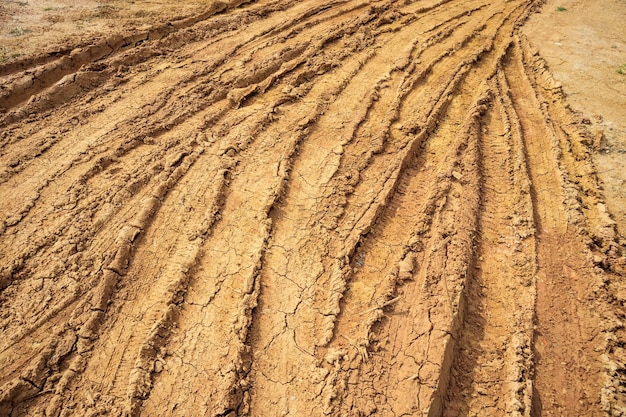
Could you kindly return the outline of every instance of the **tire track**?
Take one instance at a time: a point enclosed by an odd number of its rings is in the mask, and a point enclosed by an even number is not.
[[[460,192],[454,193],[454,186],[451,190],[446,190],[444,178],[452,176],[452,171],[459,178],[463,178],[464,174],[455,168],[457,163],[452,156],[458,150],[468,145],[461,145],[467,138],[468,133],[461,134],[461,143],[455,146],[446,143],[437,142],[437,138],[448,141],[458,135],[454,133],[457,127],[442,126],[440,121],[440,125],[435,131],[435,138],[429,138],[424,151],[428,158],[421,169],[426,170],[427,174],[422,181],[433,175],[431,166],[438,166],[437,154],[441,155],[441,160],[446,160],[448,165],[435,171],[441,173],[437,176],[440,188],[434,187],[429,190],[426,186],[414,181],[408,189],[400,185],[398,193],[390,202],[389,207],[393,215],[388,217],[388,223],[382,222],[380,226],[384,225],[388,228],[388,232],[381,232],[385,229],[374,229],[366,242],[356,255],[355,263],[358,267],[370,262],[373,266],[368,272],[366,268],[357,268],[357,272],[351,277],[350,288],[362,291],[356,293],[364,301],[358,301],[357,295],[347,292],[345,305],[347,326],[355,326],[349,324],[356,317],[366,315],[362,318],[357,335],[350,338],[351,331],[345,328],[341,331],[341,319],[337,329],[339,334],[345,339],[331,348],[330,355],[326,357],[336,369],[336,373],[332,376],[338,386],[349,391],[340,406],[344,413],[355,409],[366,415],[375,411],[379,413],[391,413],[414,412],[425,409],[435,413],[441,412],[442,391],[447,385],[447,369],[450,365],[451,350],[442,351],[434,347],[432,352],[428,352],[431,346],[430,335],[436,334],[432,337],[441,340],[449,337],[449,331],[454,335],[458,324],[454,324],[458,318],[457,314],[462,314],[463,307],[458,305],[458,292],[449,295],[454,303],[452,307],[452,317],[446,318],[447,313],[442,312],[440,307],[426,307],[425,311],[431,310],[428,317],[423,317],[424,311],[418,312],[419,316],[408,319],[412,323],[421,323],[416,330],[415,325],[405,324],[403,317],[396,319],[402,323],[397,326],[398,335],[390,334],[377,335],[370,333],[370,327],[384,316],[383,309],[388,306],[403,312],[399,316],[411,315],[413,311],[420,310],[420,308],[413,308],[410,300],[420,299],[420,295],[410,292],[414,283],[406,284],[408,292],[401,291],[399,298],[395,292],[396,282],[401,282],[413,276],[413,269],[420,264],[419,276],[415,278],[415,287],[426,286],[422,290],[426,299],[430,297],[439,298],[432,293],[448,292],[445,288],[435,289],[439,278],[431,275],[426,266],[422,266],[423,259],[428,259],[427,263],[438,262],[432,267],[433,271],[445,270],[446,261],[433,261],[431,253],[446,253],[445,248],[452,244],[452,251],[461,250],[461,255],[465,249],[456,249],[455,246],[463,248],[466,244],[468,238],[461,238],[455,245],[449,241],[457,236],[450,230],[459,230],[450,226],[436,226],[435,230],[443,228],[442,232],[432,233],[437,237],[429,239],[440,239],[444,242],[430,241],[431,248],[424,249],[425,243],[420,243],[420,234],[425,233],[424,239],[428,239],[429,222],[435,219],[436,223],[439,216],[443,218],[440,222],[449,223],[453,221],[446,212],[450,213],[455,204],[451,203],[455,194],[460,195],[468,194],[468,192]],[[401,217],[403,213],[414,213],[426,212],[429,217],[426,224],[418,217],[407,220],[405,224],[414,224],[418,226],[412,235],[395,240],[397,236],[407,232],[402,231],[402,223],[394,224],[395,219]],[[456,94],[451,104],[455,110],[447,109],[440,117],[435,113],[434,120],[460,120],[456,113],[449,114],[450,111],[462,112],[469,106],[458,99],[464,95]],[[421,211],[411,207],[422,189],[427,189],[424,205]],[[494,71],[487,62],[497,66],[500,58],[495,59],[495,64],[488,59],[483,58],[479,67],[487,71]],[[452,328],[445,327],[441,330],[430,328],[429,330],[427,323],[445,323],[450,321]],[[486,51],[499,51],[493,53],[497,58],[502,46],[496,42],[494,47],[487,47],[480,52],[478,57]],[[374,351],[381,349],[384,354],[380,359],[375,355],[371,359],[368,350],[371,342],[375,345],[371,347]],[[446,267],[463,275],[463,268],[452,262]],[[398,387],[394,389],[394,395],[387,395],[384,388],[375,388],[379,383],[381,387],[390,386]],[[393,199],[403,199],[406,198],[406,207],[397,206]],[[376,275],[385,276],[384,285],[376,285]],[[457,284],[452,279],[455,275],[448,278],[448,285],[450,292]],[[374,369],[391,368],[387,375],[381,375]],[[416,358],[423,357],[433,355],[430,363],[427,358],[425,363]],[[461,80],[471,85],[476,83],[463,80],[462,71],[457,71]],[[443,159],[443,151],[439,150],[451,149],[449,155]],[[369,381],[368,368],[375,377],[374,381]],[[411,393],[416,382],[418,384],[417,395]],[[468,229],[471,237],[472,227],[463,225],[461,229]],[[509,19],[509,24],[515,26],[516,17]],[[465,66],[470,67],[467,63],[474,63],[477,59],[468,59]],[[419,174],[415,173],[408,177],[412,179],[419,178]],[[471,122],[465,129],[474,129],[474,122]],[[371,275],[368,286],[367,281],[360,277]],[[363,293],[360,285],[372,289]],[[453,87],[452,92],[462,91],[461,87]],[[350,380],[360,380],[359,384],[351,385]],[[496,34],[501,28],[502,23],[495,26]],[[443,198],[444,203],[437,204],[436,198]],[[381,398],[380,402],[372,400],[377,397],[378,391]],[[436,368],[444,366],[441,376]],[[384,253],[393,254],[395,258],[384,260],[390,256]],[[454,345],[452,341],[446,349],[452,349]],[[506,35],[500,35],[501,42],[506,39]],[[376,363],[373,365],[361,363],[368,361]],[[396,343],[403,347],[390,348]],[[471,96],[467,94],[464,98],[468,101]],[[514,6],[510,12],[519,11]],[[392,364],[397,364],[401,367],[397,369]],[[402,346],[404,339],[408,345]],[[423,303],[427,305],[432,302],[424,301]],[[361,398],[366,398],[371,400],[362,401]],[[427,164],[431,159],[433,165]],[[441,331],[442,336],[435,335]],[[347,363],[341,365],[342,359]],[[475,74],[466,77],[471,79]],[[357,370],[361,366],[366,369]],[[508,29],[502,29],[505,34]],[[350,307],[351,302],[356,307]],[[411,402],[405,399],[412,398]],[[383,266],[384,270],[378,270]],[[397,278],[401,274],[403,278]],[[466,183],[464,178],[461,182]],[[425,254],[420,253],[423,249]],[[348,313],[351,308],[355,309]],[[381,218],[385,220],[386,215]],[[459,280],[461,286],[463,281]],[[409,197],[404,197],[405,193]],[[371,246],[366,243],[371,242]],[[368,261],[368,257],[373,258]],[[338,370],[343,368],[343,372]],[[409,110],[408,114],[413,113]],[[454,312],[458,309],[459,313]],[[446,210],[442,209],[447,206]]]
[[[148,110],[133,116],[130,120],[135,121],[139,120],[140,121],[146,118],[153,118],[157,115],[157,119],[160,118],[167,120],[171,120],[170,122],[162,124],[156,128],[150,128],[150,130],[146,132],[142,132],[144,136],[153,136],[164,130],[172,129],[175,125],[176,119],[181,120],[181,115],[178,113],[172,121],[173,110],[178,110],[176,106],[165,106],[163,103],[180,101],[182,97],[197,94],[199,93],[193,90],[198,90],[197,86],[192,88],[184,93],[178,93],[174,98],[170,97],[173,92],[173,89],[167,89],[167,93],[160,93],[158,98],[152,104],[148,101],[142,103],[138,103],[137,107],[146,106],[149,102]],[[228,96],[235,100],[244,100],[245,95],[253,93],[255,91],[251,90],[247,92],[243,91]],[[177,88],[181,88],[181,78],[172,78],[171,76],[164,80],[168,83],[177,84]],[[209,66],[209,70],[218,64],[222,63],[229,54],[230,53],[225,53],[217,58],[214,64]],[[224,89],[213,98],[213,101],[226,98],[226,90]],[[26,204],[26,209],[20,209],[19,214],[20,218],[33,206],[30,202]],[[194,76],[188,80],[189,82],[193,81],[203,83],[207,80]],[[46,177],[50,177],[50,175],[43,175],[30,172],[29,175],[30,178]],[[151,114],[163,108],[168,109],[168,113],[159,115],[160,114],[153,115]],[[245,80],[235,79],[231,81],[233,85],[249,82]],[[227,65],[225,69],[221,69],[219,73],[223,73],[227,71],[232,71],[232,69],[227,69],[233,65]],[[183,74],[194,74],[193,68],[183,72]],[[163,86],[158,85],[152,90],[156,91],[163,90]],[[115,130],[124,130],[124,126],[117,125]],[[23,155],[14,158],[20,161],[25,159]],[[39,194],[40,190],[48,184],[37,187],[39,189],[35,195]],[[138,141],[136,137],[134,140],[127,141],[131,144]],[[240,48],[240,46],[235,46],[231,52],[233,52]],[[253,29],[252,32],[251,40],[255,38],[254,31]],[[11,221],[7,220],[7,224],[13,224],[13,221]],[[219,83],[219,75],[216,80],[212,80]],[[144,126],[135,126],[134,129],[140,128]],[[71,164],[75,164],[77,160],[73,160]],[[154,103],[160,103],[157,108]],[[195,109],[192,111],[197,111],[202,109]],[[266,21],[264,26],[268,26]],[[115,119],[115,117],[109,117],[111,119]],[[317,32],[321,31],[318,27]],[[54,134],[53,136],[58,136],[58,134]],[[258,77],[256,74],[253,78]],[[167,78],[162,76],[159,78]],[[188,81],[184,81],[183,85]],[[209,101],[210,105],[213,102]],[[12,183],[10,186],[14,186]],[[81,155],[84,150],[83,148]],[[169,71],[170,73],[174,71]]]
[[[10,349],[20,353],[22,360],[28,358],[24,351],[23,345],[46,338],[49,328],[39,328],[40,324],[48,326],[56,322],[55,315],[68,307],[66,299],[71,303],[80,296],[88,293],[88,288],[93,288],[107,263],[111,260],[106,258],[115,255],[116,244],[110,237],[123,227],[136,213],[136,209],[131,206],[121,211],[121,216],[106,219],[110,221],[103,232],[107,238],[90,240],[91,231],[89,225],[85,225],[85,216],[90,210],[81,210],[76,214],[75,223],[68,225],[69,237],[61,239],[44,252],[44,256],[52,254],[58,261],[52,264],[53,269],[52,276],[43,275],[48,282],[44,284],[46,290],[31,299],[32,304],[25,319],[30,324],[17,327],[14,321],[8,323],[13,334],[8,344],[3,347],[3,351]],[[29,270],[20,271],[27,279],[18,281],[14,279],[12,284],[3,294],[5,308],[20,308],[20,301],[11,298],[12,293],[30,285],[42,278],[38,274],[32,277],[28,276]],[[155,178],[157,183],[148,188],[147,199],[151,194],[162,195],[164,191],[154,189],[160,182],[182,169],[171,165],[164,169],[162,173]],[[69,280],[75,280],[77,276],[95,274],[89,281],[69,287],[63,283]],[[189,159],[193,160],[194,149],[189,147],[186,153],[179,156],[179,163],[186,167],[185,156],[191,155]],[[56,294],[52,290],[56,285],[67,288],[67,292],[56,292],[61,300],[55,300],[49,293]],[[112,255],[106,255],[99,259],[91,255],[91,243],[96,248],[95,252],[106,254],[112,251]],[[130,199],[141,208],[145,203],[144,195],[140,193],[138,198]],[[60,274],[65,267],[69,270],[59,280],[55,279],[54,274]],[[80,224],[85,229],[76,231],[76,224]],[[139,227],[148,220],[144,218],[138,223]],[[41,267],[43,274],[50,273]],[[37,257],[33,262],[39,262],[41,258]],[[29,335],[29,340],[21,340]],[[95,201],[99,202],[97,193]],[[64,256],[69,259],[63,261]],[[43,317],[38,317],[43,313]]]
[[[3,80],[15,84],[1,93],[12,103],[0,120],[0,325],[6,338],[0,344],[0,415],[210,415],[214,416],[319,415],[601,415],[618,412],[624,400],[620,341],[622,315],[617,287],[621,250],[590,160],[589,137],[537,53],[516,31],[540,1],[503,0],[331,1],[258,0],[213,2],[203,14],[105,41],[119,46],[83,45],[78,52],[61,51],[58,60],[36,58],[21,69],[0,67]]]
[[[26,344],[29,350],[37,349],[34,357],[30,358],[30,362],[22,366],[21,374],[3,385],[3,395],[0,399],[0,404],[4,407],[19,398],[25,380],[39,391],[33,395],[37,402],[41,401],[40,393],[51,394],[57,390],[57,396],[43,406],[49,410],[48,414],[55,414],[59,412],[58,393],[64,391],[77,374],[83,370],[86,362],[85,353],[89,352],[98,336],[99,329],[116,286],[125,274],[133,253],[133,242],[137,237],[149,224],[160,200],[166,195],[169,187],[178,180],[193,164],[201,152],[195,152],[186,160],[169,170],[165,170],[157,179],[157,186],[152,189],[152,196],[143,200],[139,206],[140,210],[126,219],[127,224],[112,223],[112,227],[117,231],[114,242],[110,242],[103,257],[104,261],[98,268],[93,284],[94,290],[82,298],[63,323],[54,330],[55,337],[51,337],[38,343]],[[46,387],[50,383],[55,389]]]
[[[503,73],[499,69],[496,84],[497,97],[494,110],[485,116],[485,127],[481,136],[481,204],[475,270],[468,275],[463,329],[460,336],[449,388],[445,415],[530,415],[532,400],[532,354],[535,295],[535,248],[532,204],[521,130],[517,116],[511,113],[513,107]]]
[[[333,73],[340,83],[333,86],[320,82],[294,106],[285,105],[276,117],[294,122],[286,127],[271,126],[259,139],[258,149],[249,153],[257,157],[255,164],[246,165],[233,180],[232,190],[225,203],[222,218],[203,250],[206,257],[201,260],[199,268],[202,272],[190,291],[181,315],[177,337],[170,348],[172,354],[165,364],[168,373],[162,373],[163,383],[157,382],[144,409],[150,414],[154,403],[161,404],[169,398],[172,386],[164,381],[186,379],[190,393],[186,402],[171,402],[169,408],[197,412],[207,406],[210,413],[217,415],[246,409],[247,374],[249,350],[245,347],[252,308],[256,305],[258,290],[257,276],[263,258],[272,222],[267,216],[279,195],[289,172],[290,160],[300,141],[305,137],[308,126],[318,118],[323,109],[322,98],[342,89],[345,81]],[[224,340],[225,337],[231,341],[227,346],[212,346],[198,345],[198,340]],[[205,386],[207,379],[215,384],[214,390],[199,397],[199,389]],[[257,182],[258,178],[274,179],[260,190]],[[343,71],[355,72],[361,64],[358,60]],[[267,163],[258,165],[258,157],[266,152]],[[312,103],[318,103],[306,117],[301,116]],[[210,318],[211,326],[203,325],[203,317]],[[286,138],[280,142],[275,142],[276,137]],[[250,158],[242,155],[242,161]],[[226,240],[230,246],[223,247]]]
[[[115,159],[124,156],[128,157],[128,155],[122,155],[127,152],[134,147],[133,142],[137,142],[137,138],[128,141],[128,140],[127,139],[126,143],[131,143],[130,147],[124,144],[122,144],[115,150],[114,154],[108,157],[104,157],[104,159],[97,159],[96,165],[103,163],[109,164],[112,162],[105,158],[111,158]],[[140,141],[145,142],[145,139],[141,138],[147,136],[149,137],[152,136],[160,130],[160,128],[155,129],[151,127],[151,130],[140,135],[137,135]],[[4,223],[13,226],[18,222],[25,216],[24,212],[25,210],[21,210],[20,217],[16,220],[11,220],[11,218]],[[34,207],[34,201],[41,197],[37,195],[26,203],[26,212]],[[249,90],[251,91],[246,91],[239,94],[239,95],[235,94],[236,98],[235,99],[236,101],[240,101],[244,99],[247,94],[251,94],[254,90]],[[66,180],[68,184],[68,188],[71,188],[70,184],[75,181],[76,181],[76,177],[65,176]],[[84,150],[78,153],[78,160],[81,160]],[[284,69],[280,68],[283,73],[290,70],[289,67]],[[52,182],[48,179],[44,184],[45,187]],[[142,119],[142,117],[135,116],[130,120]],[[37,175],[32,175],[34,173],[30,172],[29,173],[33,178],[37,178]],[[168,128],[171,128],[173,123],[169,122],[171,123],[167,123]],[[116,130],[121,128],[122,126],[118,125],[114,127]],[[61,218],[57,224],[63,224],[64,222]],[[24,262],[24,257],[13,255],[17,258],[21,258]],[[69,164],[71,166],[75,164],[76,159]],[[49,235],[42,238],[44,241],[49,238]],[[229,108],[226,106],[222,111],[223,113]],[[234,83],[241,82],[236,79],[232,82]],[[32,249],[25,252],[32,254]],[[100,195],[93,192],[89,194],[96,195]],[[58,180],[57,179],[56,185],[60,186],[62,184],[58,184]],[[48,200],[47,196],[44,195],[44,199]],[[16,248],[24,245],[15,245]],[[130,177],[135,177],[138,175],[134,174]],[[158,107],[164,107],[161,103]],[[162,116],[167,119],[166,115],[160,115]],[[75,211],[79,211],[83,209],[81,206],[80,209]],[[271,83],[272,79],[267,80]],[[12,182],[9,186],[13,186]],[[155,110],[151,109],[150,112]],[[272,77],[276,78],[276,75]],[[147,112],[144,114],[148,114]],[[262,87],[265,88],[267,87]],[[61,205],[63,204],[58,204]],[[53,229],[55,228],[50,228]]]
[[[126,201],[140,203],[144,197],[149,197],[157,184],[150,184],[150,176],[163,171],[166,177],[194,151],[192,147],[179,145],[176,140],[163,140],[163,146],[174,153],[165,162],[166,166],[151,159],[141,161],[142,157],[138,157],[138,167],[132,167],[115,159],[102,158],[84,173],[76,183],[69,187],[67,195],[62,196],[60,200],[75,200],[62,202],[58,207],[71,206],[65,218],[61,217],[56,223],[48,223],[46,218],[50,214],[43,212],[43,221],[53,233],[41,238],[43,242],[26,252],[29,258],[22,257],[21,262],[33,257],[19,273],[27,279],[20,281],[14,272],[14,278],[6,294],[5,307],[10,307],[13,302],[9,295],[14,291],[19,290],[20,286],[30,286],[39,276],[29,277],[29,264],[36,263],[50,254],[61,261],[63,266],[52,264],[57,270],[51,274],[58,274],[60,268],[69,269],[67,274],[71,280],[77,275],[94,273],[98,274],[102,266],[103,259],[99,259],[93,253],[106,253],[110,248],[112,242],[110,236],[133,216],[135,210],[132,204],[117,212],[110,209]],[[40,298],[46,297],[43,307],[30,310],[31,317],[36,317],[56,303],[47,294],[41,293]],[[84,293],[93,286],[92,281],[71,288],[73,300]],[[101,174],[109,180],[107,188],[91,187],[92,177]],[[33,327],[17,327],[24,335],[28,335],[29,329],[36,329],[40,321],[36,321]],[[106,168],[121,174],[117,176],[106,175]],[[53,278],[48,284],[63,286],[63,281],[55,283]],[[84,190],[74,193],[76,185]],[[34,250],[43,252],[35,256]],[[156,152],[156,158],[164,156]],[[75,222],[68,222],[67,218],[72,218]],[[55,314],[59,312],[54,306],[53,310]],[[59,302],[63,309],[65,302]],[[93,209],[100,207],[99,213]],[[18,235],[17,237],[24,238],[29,237]],[[45,337],[45,331],[39,333]],[[11,342],[17,342],[15,336]],[[65,256],[70,259],[62,261]],[[129,177],[134,179],[128,183]],[[148,189],[146,194],[144,187]]]
[[[259,358],[253,360],[254,389],[263,392],[281,390],[280,386],[286,384],[279,379],[264,380],[267,367],[272,370],[276,363],[264,363],[268,351],[286,352],[301,351],[296,358],[283,358],[286,368],[271,371],[272,375],[290,374],[289,366],[302,366],[305,362],[318,374],[311,357],[316,345],[325,343],[329,319],[332,327],[333,295],[338,277],[341,273],[340,260],[344,257],[339,253],[337,259],[329,262],[320,261],[318,253],[324,250],[315,243],[315,239],[304,235],[314,236],[322,242],[326,242],[322,236],[333,228],[332,214],[342,209],[341,185],[334,186],[327,183],[337,170],[338,160],[347,158],[352,141],[356,140],[354,132],[366,117],[372,118],[374,109],[379,106],[384,111],[387,99],[377,92],[390,76],[383,74],[380,82],[374,84],[374,91],[362,90],[360,78],[377,79],[367,73],[367,67],[377,68],[378,64],[375,60],[366,65],[363,76],[351,81],[351,88],[360,91],[339,97],[328,110],[332,118],[322,118],[310,138],[302,149],[300,155],[311,155],[310,159],[298,159],[294,165],[294,175],[286,201],[277,212],[277,220],[271,248],[262,271],[270,271],[261,275],[262,297],[275,300],[278,296],[276,291],[280,291],[284,300],[278,305],[286,305],[275,311],[273,307],[260,305],[261,312],[258,327],[252,331],[260,332],[258,349],[253,343],[253,352],[260,351]],[[307,412],[300,408],[319,394],[321,382],[317,376],[310,381],[301,381],[302,387],[291,384],[292,393],[284,393],[281,398],[299,398],[293,405],[283,402],[270,405],[261,397],[260,403],[255,403],[255,392],[252,395],[252,412],[258,413],[258,408],[270,413],[290,412],[294,413]],[[331,301],[329,306],[325,292],[303,297],[293,296],[285,287],[285,279],[294,290],[306,292],[313,284],[300,281],[303,277],[308,280],[317,279],[316,285],[327,289]],[[310,218],[300,201],[320,201],[313,213],[326,213],[331,215],[320,218]],[[326,133],[332,126],[343,125],[345,133],[335,142]],[[311,278],[298,276],[286,269],[291,264],[297,265],[295,271],[304,270],[314,271]],[[316,320],[303,323],[299,317],[311,316],[311,311],[322,310]],[[361,105],[353,96],[361,97],[365,105],[348,112],[333,110]],[[347,117],[357,114],[356,118],[343,121],[337,119],[337,114]],[[298,299],[304,299],[306,304],[287,307]],[[306,167],[321,166],[326,167],[312,175],[313,171]],[[257,329],[273,328],[272,334],[263,334]],[[345,184],[347,178],[341,173],[336,177]],[[299,178],[297,172],[308,172],[307,178]],[[279,279],[283,282],[280,287],[272,288]],[[394,54],[380,58],[396,60]],[[302,335],[300,339],[294,332],[296,328]],[[315,399],[316,407],[325,407]],[[316,384],[317,387],[306,388],[307,384]],[[356,145],[356,150],[361,153],[363,148]],[[268,412],[268,406],[279,408]],[[318,186],[323,191],[316,196]],[[276,270],[273,265],[284,265]],[[308,258],[305,254],[312,254],[314,258]],[[343,144],[349,144],[345,149],[341,149]],[[409,47],[407,58],[412,54]],[[295,202],[291,209],[289,201]],[[408,61],[404,58],[398,62]],[[395,90],[391,87],[392,96]]]
[[[523,92],[535,91],[532,79],[528,77],[527,58],[520,48],[516,48],[507,69],[507,79],[513,98],[513,104],[522,128],[532,186],[537,232],[537,332],[535,344],[536,359],[536,372],[534,412],[550,415],[554,413],[600,415],[602,411],[593,404],[599,404],[603,375],[601,359],[595,351],[601,344],[596,336],[600,329],[591,323],[600,323],[600,311],[594,309],[594,304],[586,301],[589,293],[597,290],[601,285],[590,261],[590,254],[583,241],[576,238],[575,231],[570,229],[571,219],[580,214],[568,203],[566,175],[559,166],[562,158],[558,141],[541,113],[541,100],[535,96]],[[572,338],[576,340],[577,350],[574,356],[569,349],[562,350]],[[558,382],[565,380],[586,380],[586,384],[576,384],[565,386]],[[563,306],[556,312],[553,306],[559,301],[563,302]],[[555,321],[566,317],[568,321],[554,325]]]
[[[123,358],[124,365],[123,365],[121,370],[116,371],[115,375],[119,375],[118,374],[122,376],[122,378],[126,378],[127,377],[129,373],[128,369],[131,365],[132,367],[133,360],[133,356],[136,352],[140,350],[137,347],[135,342],[134,348],[132,345],[130,348],[124,350],[122,354]],[[222,149],[222,153],[228,150],[229,149],[238,150],[242,150],[242,146],[246,144],[239,143],[238,144],[236,140],[235,143],[232,144],[236,146],[234,147],[227,147],[226,149]],[[138,313],[137,311],[134,313],[124,313],[122,310],[122,314],[126,317],[136,317],[140,316],[143,317],[145,313]],[[96,373],[96,376],[92,379],[97,380],[102,380],[107,381],[107,377],[98,376]],[[135,395],[130,392],[133,390],[135,390],[135,388],[129,388],[129,393],[131,402],[135,400],[134,399],[133,395]],[[118,387],[124,387],[123,383],[117,383],[120,382],[116,380],[117,382],[113,384],[113,388]],[[131,342],[128,342],[129,347],[132,343],[132,338],[129,334],[127,334],[128,338]],[[141,390],[145,390],[145,386],[144,388],[140,388],[140,391],[141,397],[145,397],[146,393],[141,394]],[[113,397],[118,397],[119,399],[120,394],[118,391],[117,395],[114,391],[113,393]],[[109,349],[104,352],[105,356],[108,356],[111,349]],[[249,137],[250,135],[251,134],[245,135],[246,134],[240,135],[236,137],[242,136]],[[93,390],[96,391],[101,391],[97,387]],[[147,323],[151,323],[151,319],[147,319]],[[136,332],[136,326],[132,328],[134,333],[135,330]],[[140,382],[139,386],[146,385],[146,383],[141,384]],[[127,333],[131,329],[128,329],[124,331]],[[158,285],[156,293],[158,294],[159,293],[158,289]],[[88,376],[85,378],[90,379],[91,377]],[[138,340],[142,340],[140,336]],[[167,274],[164,274],[167,279]],[[123,337],[121,337],[121,339],[126,339]],[[121,332],[124,332],[123,328]],[[113,342],[110,339],[109,342]],[[267,119],[267,116],[264,118]],[[153,308],[152,304],[150,304]],[[146,320],[145,318],[144,316],[144,320]],[[118,339],[114,339],[112,340],[116,340]],[[98,361],[94,362],[98,363]],[[133,407],[131,407],[132,411]],[[115,351],[115,349],[112,350]],[[136,366],[135,369],[137,369]],[[137,374],[137,372],[134,373]],[[176,217],[178,216],[173,216]],[[132,303],[131,306],[132,307]]]
[[[134,288],[125,289],[117,296],[125,301],[118,314],[126,319],[121,323],[114,321],[103,331],[110,335],[95,346],[81,380],[99,382],[92,387],[93,392],[101,392],[103,400],[107,395],[119,404],[124,404],[118,399],[128,399],[128,412],[135,414],[137,399],[142,397],[149,384],[150,370],[154,367],[159,354],[159,348],[167,338],[170,327],[177,315],[189,279],[198,261],[203,240],[210,231],[217,218],[227,183],[227,175],[232,162],[216,153],[196,162],[194,172],[185,176],[169,193],[170,197],[162,204],[152,225],[145,237],[145,243],[139,241],[135,249],[135,257],[124,279]],[[145,271],[156,271],[156,277],[145,277]],[[167,253],[167,258],[154,257],[158,252]],[[171,224],[170,219],[181,219]],[[133,265],[141,265],[139,271]],[[89,403],[83,398],[83,404]],[[83,382],[82,387],[89,385]]]
[[[212,2],[205,12],[198,17],[189,18],[159,26],[153,27],[144,32],[140,32],[124,37],[118,36],[101,41],[95,45],[76,49],[58,59],[56,62],[45,64],[32,73],[22,77],[4,90],[0,97],[0,107],[6,111],[14,107],[35,94],[49,87],[69,74],[75,73],[82,65],[96,61],[127,47],[137,45],[145,41],[159,40],[175,30],[179,30],[219,13],[236,8],[250,0],[234,0],[229,2],[219,1]]]
[[[376,352],[382,349],[376,345],[392,343],[391,336],[378,336],[370,329],[382,318],[387,307],[400,311],[400,319],[421,324],[407,327],[409,340],[423,336],[423,311],[412,312],[410,307],[403,308],[405,304],[420,298],[419,293],[411,293],[435,277],[420,275],[431,267],[431,262],[443,262],[431,259],[446,255],[445,245],[451,240],[445,237],[441,245],[439,233],[424,247],[420,242],[422,232],[427,237],[433,220],[435,231],[444,219],[443,209],[448,203],[451,186],[448,176],[453,174],[467,176],[456,170],[459,162],[455,156],[457,152],[462,152],[467,135],[461,134],[461,140],[448,148],[447,156],[441,155],[440,167],[436,169],[438,184],[424,187],[425,175],[419,175],[416,168],[407,169],[406,174],[410,181],[401,182],[389,206],[395,216],[408,216],[407,211],[414,210],[415,216],[409,223],[417,225],[406,237],[382,243],[384,237],[393,236],[393,229],[398,230],[398,224],[380,223],[367,236],[367,240],[357,250],[354,262],[355,271],[350,281],[343,308],[336,329],[338,335],[329,348],[325,360],[336,369],[330,380],[335,382],[340,401],[337,406],[341,413],[351,409],[366,414],[374,412],[380,413],[399,412],[398,405],[418,411],[412,401],[417,401],[417,405],[427,397],[426,387],[427,381],[421,379],[417,397],[410,393],[413,389],[411,382],[418,378],[416,370],[411,370],[413,346],[404,351],[397,349],[383,348],[394,360],[384,367],[389,371],[406,374],[404,378],[394,376],[397,385],[394,396],[384,395],[385,400],[380,403],[371,402],[377,395],[373,395],[369,384],[378,385],[367,375],[369,366],[381,367]],[[437,140],[431,140],[424,151],[437,149]],[[408,280],[408,287],[395,294],[395,286],[400,285]],[[380,282],[373,281],[371,276],[376,273],[382,278]],[[400,369],[394,369],[393,363],[401,364]],[[392,217],[382,214],[381,221]]]

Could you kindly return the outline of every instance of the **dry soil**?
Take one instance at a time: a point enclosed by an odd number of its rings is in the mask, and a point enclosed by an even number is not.
[[[562,12],[554,2],[523,0],[234,0],[214,2],[128,2],[4,1],[0,6],[3,42],[0,69],[0,385],[0,416],[626,416],[625,264],[619,230],[623,230],[623,199],[598,179],[602,153],[608,149],[617,167],[623,161],[613,145],[624,138],[606,122],[624,123],[624,110],[601,114],[614,103],[607,98],[591,117],[566,94],[572,84],[543,57],[555,18],[574,24],[586,1],[572,1]],[[623,29],[624,1],[614,0],[613,22]],[[617,84],[623,83],[617,63],[610,63]]]

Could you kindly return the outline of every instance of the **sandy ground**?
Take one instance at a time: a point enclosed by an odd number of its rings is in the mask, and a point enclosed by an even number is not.
[[[197,2],[42,2],[29,0],[0,3],[0,328],[0,416],[304,416],[620,416],[626,414],[624,241],[626,205],[623,190],[625,76],[616,71],[624,62],[623,1],[428,0],[288,0]]]
[[[177,2],[158,0],[142,0],[138,1],[118,0],[83,0],[79,1],[65,0],[3,0],[0,4],[0,63],[30,58],[34,55],[49,54],[70,50],[79,45],[88,44],[107,36],[149,28],[157,23],[166,23],[171,20],[199,13],[206,5],[206,1],[188,0]]]
[[[539,14],[530,19],[524,30],[532,40],[548,63],[556,80],[561,83],[570,103],[575,110],[584,114],[595,141],[594,161],[598,171],[598,175],[604,187],[606,201],[612,215],[617,222],[621,236],[626,236],[626,172],[623,168],[626,160],[626,85],[626,27],[616,22],[616,18],[622,18],[626,13],[626,3],[621,0],[608,0],[600,1],[580,0],[576,1],[549,1]],[[559,7],[567,9],[560,12]]]

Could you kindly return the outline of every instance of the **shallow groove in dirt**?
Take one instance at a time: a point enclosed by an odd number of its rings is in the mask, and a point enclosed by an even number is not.
[[[518,29],[542,1],[383,0],[291,1],[213,1],[203,13],[148,30],[119,36],[50,58],[43,55],[0,67],[0,197],[0,326],[5,337],[0,344],[0,415],[42,415],[381,416],[620,415],[624,401],[620,339],[623,329],[617,280],[622,253],[590,159],[590,137],[541,58]]]

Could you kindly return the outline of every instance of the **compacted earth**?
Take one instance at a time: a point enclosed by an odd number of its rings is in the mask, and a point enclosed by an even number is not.
[[[626,295],[624,162],[626,145],[626,67],[623,0],[336,0],[124,1],[6,0],[0,8],[0,416],[626,416]]]

